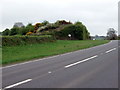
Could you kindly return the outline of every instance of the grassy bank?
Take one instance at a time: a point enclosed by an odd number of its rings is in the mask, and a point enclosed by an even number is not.
[[[102,41],[98,40],[98,42],[96,39],[95,41],[91,40],[87,40],[83,41],[85,40],[77,41],[78,40],[74,41],[60,40],[59,40],[55,42],[49,42],[38,44],[25,45],[19,46],[4,46],[2,49],[2,64],[7,64],[19,62],[33,59],[38,58],[39,58],[55,55],[64,53],[73,51],[82,49],[91,47],[95,46],[109,42],[110,41],[104,40],[100,40]]]

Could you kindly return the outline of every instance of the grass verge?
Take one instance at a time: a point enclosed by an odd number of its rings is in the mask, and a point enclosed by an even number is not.
[[[2,63],[3,65],[10,64],[18,62],[20,62],[34,59],[41,58],[54,55],[62,54],[68,52],[79,50],[92,47],[95,46],[107,43],[110,41],[106,40],[80,40],[82,41],[76,40],[70,40],[72,41],[66,40],[59,40],[55,42],[49,42],[38,44],[32,44],[17,46],[6,46],[2,47]]]

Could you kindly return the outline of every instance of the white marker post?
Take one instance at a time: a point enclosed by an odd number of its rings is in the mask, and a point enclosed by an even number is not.
[[[70,39],[71,41],[71,34],[68,34],[68,36]]]

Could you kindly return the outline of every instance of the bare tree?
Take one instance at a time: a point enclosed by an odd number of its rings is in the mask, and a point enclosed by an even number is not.
[[[116,30],[113,29],[115,28],[109,28],[107,34],[107,39],[110,40],[116,40],[117,38]]]

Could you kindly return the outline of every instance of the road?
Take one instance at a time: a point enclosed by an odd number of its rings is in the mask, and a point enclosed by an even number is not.
[[[2,77],[3,81],[2,86],[2,88],[6,89],[9,88],[118,88],[118,50],[120,47],[120,45],[118,45],[118,41],[112,41],[112,42],[102,45],[91,48],[86,49],[73,52],[55,56],[37,60],[13,65],[4,67],[2,69],[3,76]]]

